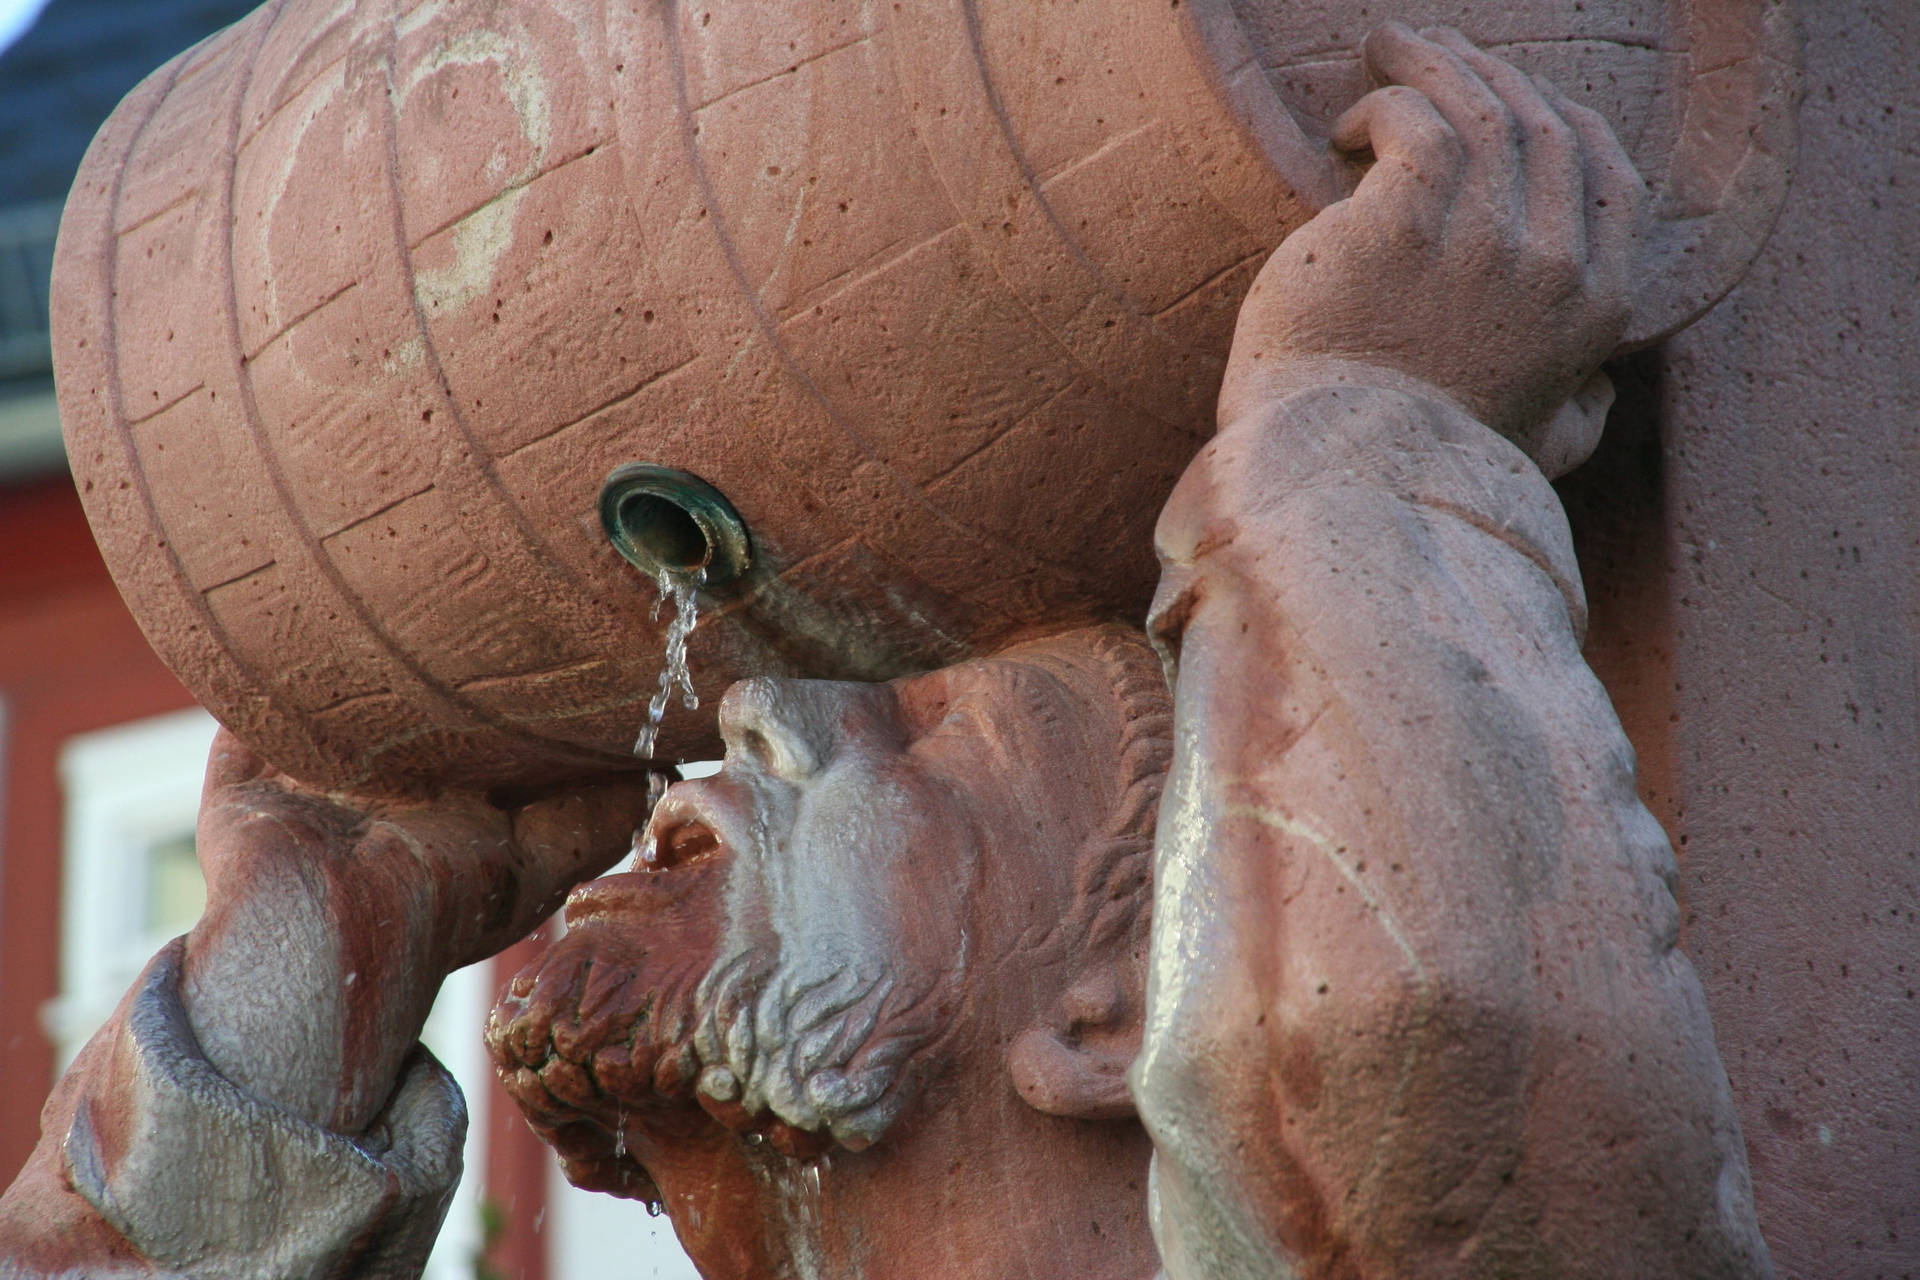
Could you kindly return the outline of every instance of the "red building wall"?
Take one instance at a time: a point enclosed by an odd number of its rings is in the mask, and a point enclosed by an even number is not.
[[[62,818],[57,762],[61,745],[72,735],[191,706],[193,700],[152,653],[107,576],[69,479],[63,475],[0,489],[0,700],[4,701],[4,736],[0,738],[0,1082],[0,1185],[10,1182],[37,1139],[39,1108],[53,1081],[54,1047],[41,1026],[40,1010],[57,992]]]

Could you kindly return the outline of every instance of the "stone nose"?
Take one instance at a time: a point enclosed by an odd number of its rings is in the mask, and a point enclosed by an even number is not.
[[[717,715],[729,765],[745,761],[786,780],[798,781],[816,774],[831,755],[832,742],[808,713],[807,700],[794,682],[769,678],[754,678],[735,684],[726,694]]]

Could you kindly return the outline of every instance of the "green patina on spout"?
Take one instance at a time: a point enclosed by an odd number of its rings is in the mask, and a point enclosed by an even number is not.
[[[608,538],[624,558],[655,580],[664,574],[688,578],[704,571],[703,587],[721,586],[738,578],[751,564],[751,545],[746,525],[727,498],[716,487],[685,471],[649,463],[628,463],[615,468],[604,482],[598,500],[599,516]]]

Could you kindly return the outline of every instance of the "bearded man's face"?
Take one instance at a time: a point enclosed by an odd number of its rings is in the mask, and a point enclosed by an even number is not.
[[[633,1196],[653,1193],[624,1157],[630,1128],[693,1125],[693,1102],[731,1128],[768,1137],[783,1150],[804,1155],[833,1141],[855,1150],[874,1143],[910,1104],[932,1054],[924,1051],[950,1027],[977,941],[969,933],[986,825],[1005,822],[1007,805],[982,805],[1023,751],[990,709],[1010,680],[1005,670],[982,663],[883,686],[755,679],[731,689],[720,711],[728,762],[713,778],[675,784],[659,804],[640,843],[640,870],[582,886],[568,906],[568,935],[518,980],[495,1014],[488,1040],[510,1091],[562,1152],[576,1181]]]

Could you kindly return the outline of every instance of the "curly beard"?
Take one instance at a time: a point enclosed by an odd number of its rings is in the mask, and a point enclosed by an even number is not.
[[[882,966],[825,954],[747,944],[736,947],[713,966],[695,992],[699,1018],[691,1039],[702,1068],[697,1088],[710,1102],[737,1108],[749,1116],[770,1115],[798,1131],[829,1134],[840,1145],[857,1150],[876,1143],[909,1104],[916,1082],[907,1068],[934,1033],[929,982],[910,983]]]
[[[878,1141],[909,1105],[922,1077],[915,1065],[937,1029],[940,982],[908,981],[872,956],[849,955],[815,939],[784,948],[771,930],[752,930],[716,955],[720,867],[701,866],[619,877],[632,904],[577,926],[518,975],[491,1015],[485,1039],[503,1084],[578,1185],[657,1203],[659,1193],[625,1148],[635,1128],[670,1142],[717,1122],[794,1156],[812,1156],[833,1143],[858,1151]]]

